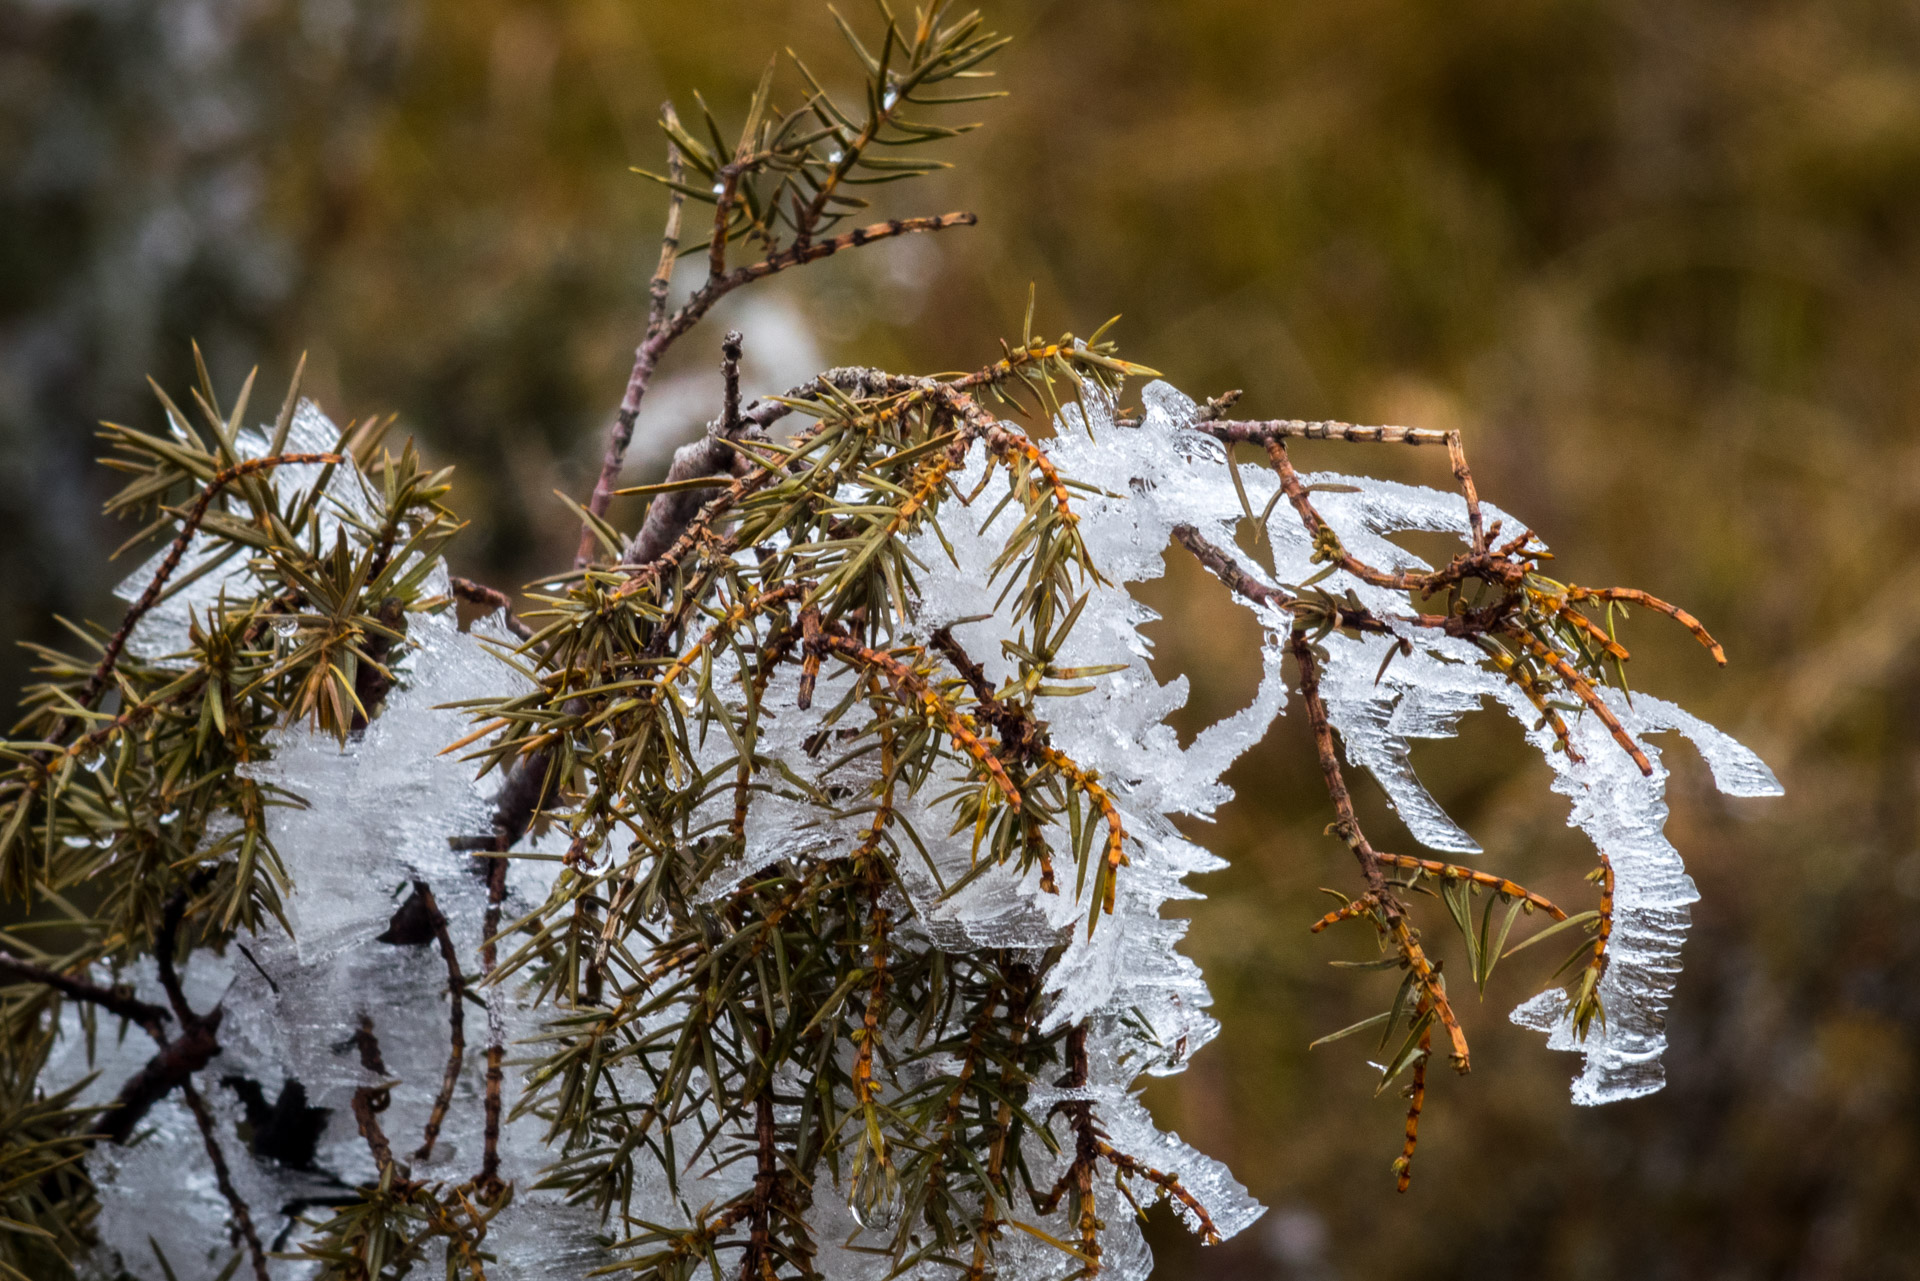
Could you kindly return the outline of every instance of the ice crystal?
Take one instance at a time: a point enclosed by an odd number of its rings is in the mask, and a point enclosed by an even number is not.
[[[1030,1134],[1024,1156],[1041,1187],[1064,1167],[1073,1146],[1065,1104],[1091,1103],[1114,1150],[1180,1179],[1224,1237],[1250,1225],[1262,1210],[1223,1166],[1156,1127],[1133,1091],[1143,1075],[1177,1073],[1218,1031],[1199,969],[1176,949],[1186,923],[1160,914],[1168,900],[1196,897],[1187,879],[1222,863],[1173,827],[1173,816],[1207,817],[1230,797],[1220,776],[1284,711],[1283,652],[1292,617],[1259,607],[1263,675],[1253,703],[1181,746],[1166,717],[1186,699],[1185,679],[1157,682],[1142,626],[1156,617],[1126,587],[1161,574],[1175,524],[1195,525],[1260,581],[1296,585],[1316,573],[1309,538],[1266,474],[1243,477],[1252,510],[1267,509],[1273,572],[1234,548],[1246,514],[1220,445],[1192,430],[1194,402],[1155,382],[1138,425],[1121,425],[1097,398],[1063,412],[1050,452],[1062,471],[1093,490],[1080,505],[1080,529],[1102,574],[1058,660],[1063,666],[1126,665],[1049,710],[1053,742],[1111,789],[1133,844],[1112,915],[1087,932],[1091,884],[1042,891],[1038,870],[996,865],[952,893],[973,863],[968,833],[939,839],[950,825],[932,785],[902,802],[901,815],[926,841],[899,869],[912,909],[898,947],[1063,949],[1046,978],[1046,1025],[1087,1024],[1089,1079],[1080,1087],[1034,1083],[1026,1107],[1061,1143],[1055,1153]],[[350,1045],[363,1019],[379,1034],[393,1088],[390,1119],[425,1116],[446,1063],[446,974],[434,949],[376,942],[413,879],[431,882],[470,974],[476,967],[486,892],[447,837],[486,829],[491,790],[448,745],[469,730],[456,704],[526,687],[490,623],[462,633],[448,609],[411,616],[398,686],[364,734],[345,744],[292,727],[250,774],[302,800],[274,811],[270,831],[289,875],[288,924],[191,963],[187,976],[200,1008],[223,1007],[222,1052],[200,1081],[219,1116],[239,1192],[262,1213],[262,1234],[288,1249],[308,1230],[296,1221],[375,1175],[348,1108],[354,1089],[374,1083]],[[1600,990],[1607,1018],[1579,1041],[1557,990],[1524,1004],[1513,1017],[1587,1057],[1573,1097],[1592,1104],[1659,1088],[1663,1023],[1695,888],[1663,834],[1665,767],[1644,778],[1591,715],[1570,719],[1580,762],[1559,751],[1529,704],[1466,642],[1408,628],[1401,636],[1327,634],[1322,689],[1348,761],[1375,777],[1416,840],[1439,851],[1478,851],[1413,773],[1410,742],[1453,735],[1460,717],[1491,702],[1509,711],[1550,764],[1573,823],[1611,858],[1618,880],[1611,960]],[[178,1268],[215,1268],[227,1209],[203,1170],[199,1136],[177,1099],[155,1109],[143,1142],[90,1158],[102,1191],[103,1270],[156,1271],[155,1246]],[[997,682],[1015,671],[1000,645],[1018,634],[1010,608],[981,612],[1005,528],[990,523],[1003,473],[969,507],[950,503],[909,545],[925,571],[903,641],[948,625]],[[610,1260],[596,1219],[536,1187],[549,1161],[544,1123],[529,1112],[504,1126],[502,1173],[519,1191],[486,1237],[502,1278],[574,1277]],[[1382,568],[1424,568],[1391,538],[1406,531],[1467,535],[1465,504],[1457,495],[1359,477],[1324,475],[1317,505],[1352,553]],[[750,869],[857,845],[869,816],[826,813],[807,790],[775,783],[749,811],[745,855],[705,889],[718,900]],[[183,649],[192,612],[260,590],[243,560],[219,562],[204,537],[188,550],[177,591],[134,632],[131,652],[158,661]],[[742,1132],[672,1171],[641,1169],[630,1214],[671,1226],[746,1185],[745,1164],[723,1159],[752,1140]],[[769,685],[759,747],[814,787],[863,788],[875,766],[807,750],[814,719],[795,710],[798,674],[790,664]],[[1772,795],[1779,785],[1752,752],[1670,704],[1644,695],[1612,703],[1630,733],[1678,732],[1694,742],[1729,795]],[[810,1209],[823,1271],[839,1280],[885,1276],[889,1261],[861,1247],[889,1224],[885,1204],[819,1188]],[[454,1107],[423,1178],[455,1178],[479,1153],[482,1020],[473,1019]],[[96,1097],[140,1064],[145,1047],[89,1044],[73,1012],[56,1078],[99,1068]],[[1104,1211],[1103,1263],[1118,1281],[1143,1281],[1152,1262],[1130,1214]],[[489,990],[485,1019],[511,1042],[538,1036],[545,1012],[509,983]],[[512,861],[508,920],[547,895],[553,850],[534,845]],[[1058,1255],[1023,1233],[1001,1241],[1001,1276],[1055,1275]],[[309,1117],[313,1141],[298,1151],[262,1146],[262,1107]],[[366,513],[360,477],[341,466],[319,508],[322,524]],[[1405,608],[1395,594],[1336,573],[1324,586],[1390,618]],[[327,450],[338,435],[315,408],[301,407],[288,447]],[[815,702],[831,707],[853,677],[827,671]],[[954,492],[971,493],[986,465],[977,445]],[[1063,1209],[1031,1225],[1063,1240],[1075,1236]],[[673,1152],[699,1152],[696,1122],[686,1121]],[[313,484],[305,469],[283,468],[274,485]],[[739,690],[723,656],[710,687]],[[716,730],[701,749],[717,762],[730,750]],[[151,579],[151,564],[120,588],[131,599]],[[312,1265],[280,1260],[275,1276],[303,1277]],[[251,433],[241,449],[260,454],[266,437]],[[1402,637],[1410,651],[1380,669]]]

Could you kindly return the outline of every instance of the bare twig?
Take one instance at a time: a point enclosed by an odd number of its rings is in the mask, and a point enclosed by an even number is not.
[[[604,516],[613,496],[637,420],[638,414],[655,366],[666,345],[655,341],[666,323],[672,272],[678,255],[684,196],[678,188],[685,178],[679,147],[669,144],[669,174],[672,180],[667,218],[662,237],[658,264],[649,284],[649,315],[642,343],[637,348],[627,387],[609,434],[601,469],[587,507],[595,517]],[[591,524],[584,524],[575,560],[576,569],[592,562],[597,543]],[[669,119],[673,115],[670,102],[662,110]]]
[[[171,1016],[167,1009],[139,1000],[123,989],[106,987],[0,952],[0,977],[46,986],[70,998],[94,1004],[159,1036],[158,1030]]]
[[[1422,1032],[1412,1071],[1412,1078],[1408,1093],[1409,1105],[1405,1126],[1403,1149],[1400,1156],[1393,1164],[1398,1192],[1405,1193],[1410,1186],[1412,1164],[1418,1140],[1418,1132],[1426,1088],[1426,1068],[1430,1058],[1431,1038],[1431,1022]],[[1426,1012],[1424,1000],[1416,1009],[1414,1017],[1416,1023]]]
[[[1335,421],[1270,420],[1262,421],[1227,420],[1210,422],[1203,419],[1192,424],[1192,429],[1214,437],[1224,443],[1264,443],[1277,439],[1337,440],[1354,443],[1377,443],[1418,445],[1437,445],[1446,443],[1447,433],[1435,430],[1395,426],[1363,426]]]
[[[224,1154],[216,1136],[214,1118],[205,1101],[188,1079],[181,1082],[182,1095],[194,1117],[214,1172],[217,1187],[228,1204],[239,1234],[245,1242],[256,1281],[270,1281],[266,1254],[253,1222],[249,1207],[233,1185]]]
[[[449,1054],[441,1085],[425,1128],[424,1141],[414,1154],[414,1160],[423,1162],[430,1158],[457,1084],[464,1057],[464,1011],[466,987],[457,952],[451,939],[446,919],[439,909],[427,882],[415,880],[414,888],[428,912],[434,936],[447,970],[450,1000],[449,1025]]]
[[[1467,509],[1474,553],[1485,553],[1488,548],[1488,535],[1484,525],[1478,494],[1465,457],[1459,432],[1450,430],[1445,436],[1453,474],[1462,489]]]

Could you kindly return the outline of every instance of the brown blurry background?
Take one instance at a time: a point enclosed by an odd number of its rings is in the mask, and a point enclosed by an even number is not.
[[[1251,412],[1460,428],[1486,494],[1535,523],[1578,582],[1635,584],[1689,605],[1726,641],[1734,666],[1720,673],[1676,630],[1635,619],[1636,684],[1677,697],[1759,748],[1789,788],[1785,801],[1725,803],[1678,745],[1672,830],[1703,890],[1676,1005],[1666,1093],[1592,1112],[1565,1100],[1575,1061],[1504,1023],[1541,966],[1512,961],[1471,1016],[1477,1068],[1464,1082],[1436,1070],[1412,1193],[1392,1193],[1402,1102],[1372,1098],[1364,1046],[1305,1044],[1384,1004],[1383,977],[1327,969],[1362,942],[1307,936],[1320,884],[1346,883],[1297,713],[1232,775],[1241,797],[1202,838],[1234,863],[1204,883],[1189,950],[1207,969],[1226,1031],[1189,1071],[1149,1093],[1161,1121],[1228,1161],[1274,1211],[1240,1240],[1203,1254],[1157,1224],[1163,1277],[1414,1278],[1874,1277],[1920,1275],[1920,686],[1920,573],[1907,552],[1920,509],[1920,8],[1893,0],[1351,0],[1329,5],[1226,0],[995,0],[992,22],[1015,36],[986,129],[950,148],[955,173],[893,194],[902,212],[976,208],[980,227],[862,251],[788,277],[684,343],[642,422],[634,482],[712,411],[702,381],[725,323],[742,325],[761,391],[845,359],[929,371],[983,364],[1037,285],[1041,328],[1088,330],[1119,311],[1122,348],[1197,395],[1242,386]],[[461,570],[510,585],[565,562],[574,530],[552,489],[584,494],[636,338],[664,200],[627,166],[660,163],[656,108],[698,86],[734,121],[768,52],[789,44],[823,65],[839,54],[816,0],[146,0],[0,0],[0,633],[50,638],[52,613],[111,615],[93,421],[158,420],[142,376],[182,385],[196,336],[228,392],[258,362],[268,403],[303,348],[313,393],[340,418],[389,411],[457,476]],[[1438,795],[1489,846],[1488,865],[1575,899],[1588,858],[1512,731],[1490,715],[1420,754]],[[1192,674],[1191,731],[1252,693],[1254,629],[1213,583],[1179,562],[1151,594],[1166,673]],[[1444,483],[1434,460],[1338,447],[1306,460]]]

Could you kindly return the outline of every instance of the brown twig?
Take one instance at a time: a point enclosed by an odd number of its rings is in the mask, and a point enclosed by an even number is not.
[[[1466,460],[1459,432],[1450,430],[1445,436],[1452,472],[1461,487],[1467,509],[1473,549],[1474,553],[1485,553],[1488,548],[1488,534],[1484,527],[1478,494]]]
[[[1465,880],[1490,889],[1509,898],[1522,900],[1547,912],[1553,921],[1566,920],[1566,913],[1548,899],[1508,879],[1471,868],[1412,856],[1376,852],[1375,857],[1381,862],[1398,868],[1411,869],[1445,880]]]
[[[1528,632],[1520,631],[1514,636],[1536,659],[1550,667],[1576,696],[1596,715],[1616,742],[1626,751],[1643,775],[1650,777],[1654,771],[1649,759],[1588,680],[1572,667],[1563,656]]]
[[[1203,1203],[1183,1186],[1177,1175],[1163,1172],[1148,1166],[1102,1141],[1097,1144],[1098,1154],[1126,1174],[1146,1179],[1159,1187],[1170,1197],[1179,1201],[1197,1219],[1204,1244],[1212,1245],[1219,1244],[1222,1239]]]
[[[1226,551],[1203,536],[1193,526],[1184,524],[1173,527],[1173,537],[1185,547],[1232,592],[1253,603],[1298,615],[1327,613],[1336,627],[1381,635],[1396,635],[1385,620],[1364,609],[1358,610],[1317,600],[1304,600],[1276,587],[1261,582],[1245,572]],[[1442,623],[1446,621],[1435,616],[1409,615],[1402,620],[1417,624]]]
[[[1339,440],[1354,443],[1397,443],[1415,446],[1445,444],[1448,433],[1435,430],[1393,426],[1361,426],[1335,421],[1268,420],[1264,421],[1207,421],[1203,419],[1192,424],[1192,429],[1228,444],[1243,443],[1264,443],[1279,439]]]
[[[596,517],[603,516],[610,504],[632,437],[640,408],[657,362],[667,344],[654,341],[666,323],[672,273],[678,254],[684,196],[680,189],[685,176],[679,147],[669,143],[668,164],[671,181],[668,212],[662,236],[658,265],[649,282],[649,313],[643,340],[637,350],[629,380],[609,436],[598,478],[589,499],[588,510]],[[597,542],[590,523],[584,523],[575,561],[576,569],[592,562]],[[669,102],[662,111],[671,120],[673,108]]]
[[[424,1162],[430,1158],[457,1084],[464,1057],[464,1010],[466,987],[457,952],[451,939],[446,918],[440,911],[429,885],[417,879],[413,885],[429,916],[433,933],[448,974],[450,1002],[449,1023],[449,1054],[441,1085],[424,1131],[424,1141],[414,1154],[414,1160]]]
[[[228,1204],[239,1234],[245,1242],[256,1281],[270,1281],[266,1253],[253,1222],[249,1208],[232,1183],[229,1169],[216,1135],[214,1118],[205,1101],[188,1079],[180,1083],[182,1094],[194,1118],[214,1172],[217,1187]]]
[[[1036,1212],[1044,1216],[1054,1212],[1069,1189],[1074,1192],[1077,1225],[1080,1233],[1080,1250],[1088,1276],[1100,1272],[1099,1222],[1093,1192],[1094,1168],[1104,1145],[1094,1119],[1091,1101],[1077,1098],[1055,1105],[1066,1112],[1076,1140],[1073,1160],[1048,1195],[1035,1201]],[[1067,1037],[1068,1074],[1060,1083],[1067,1088],[1085,1087],[1089,1079],[1089,1058],[1086,1045],[1087,1029],[1085,1022],[1075,1025]]]
[[[1108,833],[1104,856],[1106,866],[1103,911],[1110,915],[1115,909],[1119,869],[1131,863],[1125,849],[1126,833],[1117,807],[1108,791],[1099,783],[1097,774],[1084,770],[1062,752],[1050,747],[1041,749],[1040,756],[1052,766],[1074,787],[1084,792],[1100,812]]]
[[[487,863],[488,904],[484,916],[482,954],[484,981],[490,986],[487,994],[488,1034],[486,1057],[482,1169],[476,1182],[483,1200],[497,1199],[504,1187],[499,1175],[499,1141],[502,1113],[504,1070],[504,1031],[499,1010],[499,993],[491,987],[497,965],[497,940],[501,919],[501,908],[506,892],[507,861],[504,846]]]
[[[918,674],[890,654],[872,649],[840,632],[822,632],[818,644],[824,650],[830,650],[886,676],[903,699],[919,706],[928,717],[943,726],[955,744],[977,763],[1000,791],[1010,808],[1019,809],[1021,797],[996,753],[974,730],[967,716],[956,709]]]
[[[1426,1085],[1426,1070],[1431,1050],[1431,1022],[1422,1032],[1412,1071],[1412,1078],[1408,1093],[1410,1101],[1405,1124],[1405,1134],[1402,1153],[1393,1164],[1398,1192],[1405,1193],[1410,1186],[1412,1163],[1417,1145],[1419,1123],[1424,1104]],[[1416,1008],[1414,1019],[1416,1024],[1424,1014],[1426,1009],[1424,1001]]]
[[[1383,862],[1362,832],[1343,776],[1324,699],[1320,694],[1318,661],[1306,635],[1296,629],[1291,636],[1290,649],[1299,667],[1301,697],[1305,704],[1321,770],[1337,816],[1331,829],[1343,838],[1358,861],[1384,928],[1449,1034],[1454,1068],[1464,1074],[1470,1063],[1467,1040],[1444,990],[1437,967],[1427,958],[1405,918],[1404,909],[1388,888],[1382,868]]]
[[[139,1000],[123,988],[109,988],[0,952],[0,977],[46,986],[70,998],[93,1004],[150,1032],[158,1039],[165,1039],[158,1030],[171,1016],[167,1009]]]
[[[1337,908],[1330,910],[1310,927],[1310,932],[1319,933],[1339,922],[1368,914],[1378,906],[1378,900],[1371,892],[1349,900]]]
[[[954,213],[938,216],[891,220],[854,229],[825,241],[793,245],[762,260],[709,280],[672,314],[651,322],[637,353],[587,510],[595,517],[603,517],[613,495],[642,402],[658,362],[673,342],[706,315],[715,303],[738,288],[790,268],[806,264],[848,249],[908,234],[938,231],[977,222],[975,214]],[[591,563],[597,541],[591,523],[584,524],[575,567]]]
[[[1586,600],[1594,600],[1635,604],[1670,617],[1687,629],[1710,654],[1718,665],[1725,666],[1727,661],[1724,650],[1698,619],[1685,610],[1639,589],[1625,588],[1592,589],[1569,585],[1566,592],[1566,599],[1570,604]]]

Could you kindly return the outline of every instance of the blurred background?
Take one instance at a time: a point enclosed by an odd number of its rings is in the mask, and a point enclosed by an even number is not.
[[[1032,281],[1043,331],[1089,330],[1119,311],[1121,347],[1197,396],[1242,387],[1247,412],[1461,429],[1485,493],[1541,529],[1574,581],[1635,584],[1688,605],[1726,641],[1734,666],[1720,673],[1678,630],[1635,619],[1635,685],[1677,697],[1761,750],[1789,788],[1785,801],[1726,803],[1678,745],[1671,829],[1701,886],[1662,1095],[1590,1112],[1565,1099],[1576,1062],[1504,1022],[1542,967],[1511,961],[1469,1018],[1477,1068],[1463,1081],[1435,1068],[1412,1192],[1392,1192],[1403,1102],[1373,1098],[1365,1046],[1306,1043],[1383,1005],[1389,979],[1326,967],[1367,945],[1305,932],[1322,908],[1314,887],[1348,880],[1297,714],[1232,774],[1240,797],[1201,838],[1234,862],[1205,881],[1188,950],[1206,967],[1226,1030],[1187,1073],[1149,1092],[1160,1120],[1227,1161],[1273,1211],[1239,1240],[1202,1254],[1168,1221],[1153,1226],[1164,1278],[1814,1278],[1920,1276],[1920,566],[1909,553],[1920,502],[1920,8],[1900,0],[1350,0],[1334,6],[1247,0],[996,0],[991,21],[1015,37],[985,129],[949,148],[954,173],[895,190],[887,213],[977,209],[979,227],[862,250],[754,290],[681,346],[642,416],[631,484],[710,416],[720,330],[746,329],[752,390],[777,389],[840,360],[927,371],[979,366],[1017,329]],[[568,560],[576,528],[551,491],[585,494],[639,332],[664,198],[627,166],[661,164],[657,107],[698,87],[734,122],[769,52],[789,45],[823,66],[841,54],[816,0],[0,0],[0,640],[53,638],[52,615],[111,617],[104,475],[90,464],[96,420],[159,422],[144,376],[183,388],[197,337],[227,395],[257,363],[268,415],[297,356],[310,351],[308,389],[339,419],[393,411],[435,460],[457,464],[458,569],[511,587]],[[1577,901],[1589,855],[1511,730],[1488,715],[1420,759],[1434,790],[1489,849],[1487,865]],[[1252,695],[1254,627],[1213,582],[1179,560],[1151,593],[1164,672],[1192,674],[1188,733]],[[1445,483],[1436,456],[1304,449],[1305,462]],[[1369,793],[1382,844],[1407,843]],[[0,675],[15,688],[26,660],[8,643]]]

